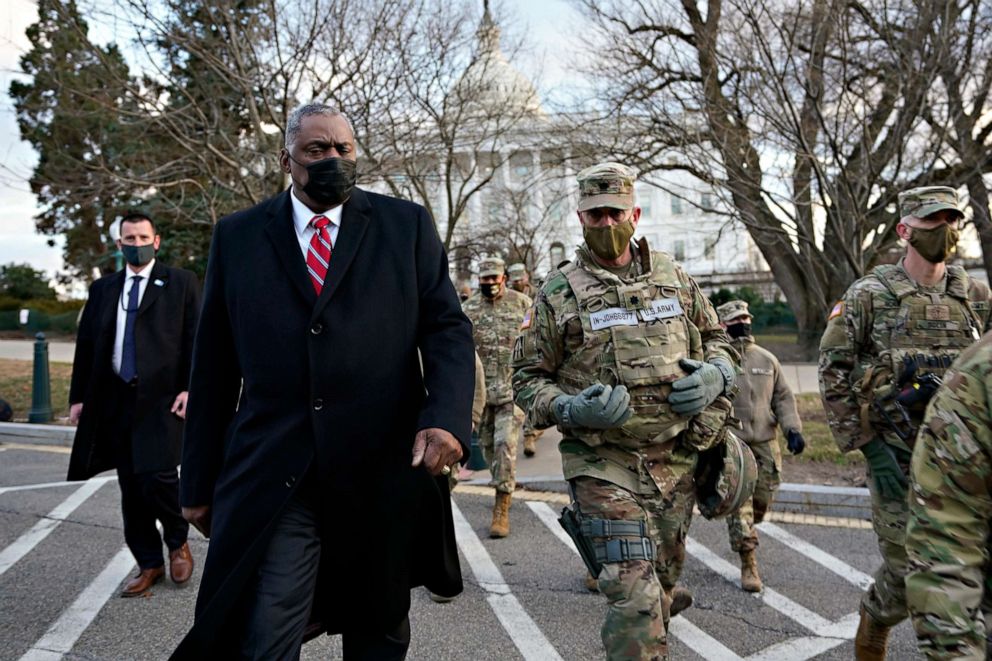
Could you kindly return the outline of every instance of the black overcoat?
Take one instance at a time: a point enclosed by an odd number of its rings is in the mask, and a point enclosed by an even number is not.
[[[139,307],[135,326],[137,387],[132,443],[132,465],[135,473],[170,470],[180,464],[183,422],[170,411],[177,395],[188,388],[194,337],[200,305],[200,287],[195,274],[187,270],[165,266],[156,260]],[[69,402],[84,404],[74,441],[67,480],[82,480],[115,467],[114,439],[108,432],[113,404],[107,399],[117,390],[110,387],[117,377],[111,368],[118,307],[127,303],[122,299],[125,277],[130,271],[125,269],[94,281],[77,330]]]
[[[456,595],[462,587],[446,480],[409,466],[416,430],[438,426],[456,435],[467,457],[474,380],[474,357],[470,323],[463,314],[449,275],[446,257],[429,213],[419,205],[356,189],[345,205],[326,280],[319,299],[311,284],[293,224],[289,191],[218,222],[212,240],[200,322],[195,345],[181,477],[181,500],[184,506],[212,505],[212,534],[196,607],[196,621],[174,656],[188,658],[230,651],[237,605],[267,543],[272,524],[308,469],[313,469],[323,516],[321,563],[313,617],[329,632],[393,628],[409,609],[409,588],[424,584],[439,594]]]

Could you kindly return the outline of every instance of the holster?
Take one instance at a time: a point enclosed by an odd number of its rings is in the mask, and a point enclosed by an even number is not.
[[[583,535],[578,510],[577,504],[573,502],[563,509],[561,516],[558,520],[562,527],[573,541],[581,558],[592,576],[597,579],[602,569],[602,565],[596,558],[595,550],[591,539]]]

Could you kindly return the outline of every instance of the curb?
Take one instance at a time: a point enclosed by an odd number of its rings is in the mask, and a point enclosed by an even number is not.
[[[868,488],[840,487],[792,483],[782,483],[771,511],[799,515],[827,517],[871,521],[871,500]],[[16,423],[0,423],[0,443],[24,445],[50,445],[71,448],[76,428],[69,426]],[[533,492],[547,492],[567,494],[567,484],[559,473],[539,476],[518,477],[517,482],[521,489]],[[486,486],[489,482],[488,477],[465,481],[463,484],[471,486]]]
[[[770,511],[798,515],[871,521],[871,498],[868,488],[842,487],[794,483],[784,483],[780,486]],[[528,491],[548,492],[568,494],[567,483],[559,476],[542,476],[522,477],[517,479],[518,488]],[[469,486],[485,486],[490,483],[486,477],[463,482]]]
[[[0,423],[0,443],[12,443],[34,445],[53,445],[67,447],[71,447],[76,430],[75,426],[48,425],[44,424],[15,423]]]

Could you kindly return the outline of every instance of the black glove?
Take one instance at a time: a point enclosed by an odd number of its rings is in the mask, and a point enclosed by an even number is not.
[[[899,465],[894,451],[883,441],[877,438],[860,448],[865,457],[870,469],[871,478],[874,482],[881,496],[887,499],[901,499],[906,497],[908,484]]]
[[[800,432],[796,430],[789,430],[787,433],[787,447],[790,453],[794,455],[802,454],[805,448],[806,443]]]

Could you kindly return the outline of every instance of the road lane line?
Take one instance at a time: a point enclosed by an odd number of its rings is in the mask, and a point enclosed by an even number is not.
[[[731,650],[683,617],[672,619],[669,626],[669,633],[684,643],[697,654],[711,661],[737,661],[741,658]],[[552,533],[578,556],[578,552],[572,540],[558,522],[558,516],[547,503],[531,501],[526,503],[537,517]]]
[[[21,485],[6,487],[0,487],[0,495],[10,492],[39,489],[80,485],[88,483],[97,483],[101,484],[116,479],[116,475],[112,476],[96,477],[86,481],[64,481]]]
[[[815,636],[793,638],[770,646],[754,654],[747,657],[747,661],[804,661],[815,657],[848,642],[841,638],[831,638]]]
[[[43,540],[64,520],[76,509],[99,489],[105,483],[105,479],[96,479],[84,483],[67,498],[44,517],[37,521],[35,525],[0,552],[0,577],[4,574],[7,570],[33,549]]]
[[[70,651],[83,632],[87,629],[109,598],[115,594],[120,584],[136,565],[129,549],[125,545],[111,560],[97,577],[81,592],[72,605],[63,612],[58,619],[36,643],[21,657],[20,661],[46,661],[59,658]]]
[[[469,523],[462,514],[453,498],[451,503],[457,542],[458,546],[469,565],[478,583],[487,593],[487,600],[501,624],[525,660],[530,661],[564,661],[512,593],[509,586]]]
[[[866,591],[874,581],[873,577],[851,566],[834,556],[772,523],[765,522],[756,526],[760,531],[807,557],[854,585]]]
[[[761,600],[774,609],[816,634],[832,626],[832,622],[772,589],[766,587],[760,592],[752,595]],[[710,569],[728,581],[740,587],[740,569],[725,560],[692,538],[686,537],[686,551]]]

